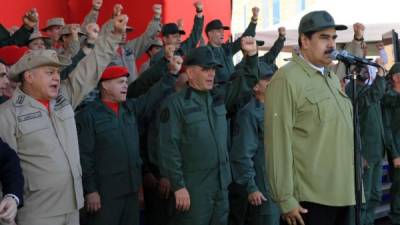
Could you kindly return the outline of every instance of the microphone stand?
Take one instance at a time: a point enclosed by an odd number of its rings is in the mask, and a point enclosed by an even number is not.
[[[361,170],[362,172],[361,155],[361,143],[359,127],[359,122],[357,98],[357,73],[350,74],[350,70],[351,64],[349,63],[345,63],[347,77],[352,81],[353,88],[352,93],[353,114],[354,144],[354,172],[355,178],[354,183],[355,181],[355,198],[356,202],[355,211],[355,225],[361,225],[361,215],[362,193],[362,175]]]

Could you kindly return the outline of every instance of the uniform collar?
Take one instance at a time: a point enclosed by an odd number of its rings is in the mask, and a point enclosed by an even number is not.
[[[321,76],[322,75],[326,75],[330,76],[330,69],[326,67],[322,67],[322,69],[313,65],[305,60],[302,56],[300,56],[295,53],[293,53],[292,56],[292,61],[299,65],[307,74],[309,76],[317,75]]]

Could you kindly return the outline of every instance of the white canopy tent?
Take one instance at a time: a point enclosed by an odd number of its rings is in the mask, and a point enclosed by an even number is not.
[[[278,27],[285,26],[287,31],[287,38],[284,51],[290,51],[293,47],[297,46],[298,40],[298,27],[301,17],[311,11],[318,10],[326,10],[333,16],[337,24],[344,24],[348,26],[348,30],[344,31],[338,31],[338,36],[337,43],[346,43],[352,40],[354,34],[352,24],[359,22],[363,23],[366,27],[364,35],[364,40],[368,43],[373,44],[379,41],[382,41],[382,35],[392,30],[400,31],[400,20],[398,16],[399,12],[398,7],[399,0],[382,0],[378,1],[358,0],[338,0],[334,1],[328,0],[320,0],[313,6],[295,16],[290,20],[276,25],[265,31],[257,31],[256,39],[266,41],[263,48],[266,50],[272,46],[277,37],[277,33]],[[376,49],[369,47],[369,51]]]

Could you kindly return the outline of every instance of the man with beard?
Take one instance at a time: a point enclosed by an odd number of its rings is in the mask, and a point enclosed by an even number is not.
[[[283,213],[282,217],[288,225],[339,225],[348,224],[351,210],[351,206],[355,205],[354,168],[354,153],[352,109],[351,101],[341,90],[339,81],[336,75],[327,68],[331,63],[330,53],[335,47],[336,31],[347,29],[345,25],[336,25],[331,15],[325,11],[314,11],[307,14],[301,19],[298,31],[299,37],[300,55],[294,54],[291,62],[278,70],[267,88],[266,94],[265,131],[265,152],[267,171],[273,200],[278,203]]]

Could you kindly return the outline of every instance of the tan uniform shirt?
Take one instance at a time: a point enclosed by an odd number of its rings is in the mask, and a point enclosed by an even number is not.
[[[50,101],[50,112],[40,103],[19,89],[15,91],[14,96],[0,107],[0,137],[16,150],[20,158],[25,180],[24,194],[25,206],[19,210],[18,217],[24,220],[31,218],[44,218],[66,214],[77,210],[83,206],[83,198],[79,152],[77,133],[74,116],[74,110],[88,92],[96,86],[102,72],[109,63],[114,55],[116,47],[121,38],[113,35],[106,35],[99,38],[92,52],[83,59],[67,80],[62,81],[60,92],[57,98]]]

